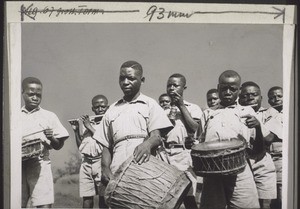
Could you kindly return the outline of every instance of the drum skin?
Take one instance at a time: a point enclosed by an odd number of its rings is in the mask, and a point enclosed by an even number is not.
[[[133,156],[132,156],[124,162],[116,172],[113,179],[110,180],[105,191],[105,198],[106,202],[110,208],[131,208],[138,209],[136,208],[145,209],[149,208],[164,209],[178,209],[182,203],[183,198],[188,192],[191,186],[191,182],[190,181],[184,172],[180,171],[175,167],[168,164],[150,155],[150,160],[140,165],[133,161]]]
[[[193,164],[193,168],[196,175],[205,177],[205,176],[228,175],[236,175],[244,171],[247,162],[246,157],[246,146],[245,142],[239,139],[233,138],[234,139],[219,141],[204,142],[193,146],[191,153]]]

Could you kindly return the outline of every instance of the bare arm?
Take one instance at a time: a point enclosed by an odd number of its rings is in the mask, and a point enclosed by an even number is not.
[[[111,163],[112,159],[112,154],[110,150],[106,147],[103,147],[102,156],[101,166],[102,168],[102,175],[101,180],[104,185],[107,185],[109,181],[113,176],[113,175],[110,168]]]
[[[58,138],[54,137],[53,132],[53,130],[51,129],[45,129],[44,132],[45,136],[50,140],[50,145],[56,150],[58,150],[62,148],[64,144],[64,142],[68,137],[69,136]]]
[[[79,126],[79,122],[76,120],[72,121],[74,120],[70,121],[69,121],[71,125],[74,132],[75,136],[76,143],[78,148],[80,147],[82,140],[82,136],[80,135]]]
[[[193,134],[196,132],[199,125],[197,120],[193,119],[191,115],[184,104],[182,96],[175,92],[176,95],[172,97],[172,101],[180,110],[183,117],[183,121],[188,133]]]

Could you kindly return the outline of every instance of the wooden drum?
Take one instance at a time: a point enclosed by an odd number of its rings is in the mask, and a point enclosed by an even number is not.
[[[191,186],[191,183],[184,172],[180,171],[175,167],[168,164],[152,156],[151,155],[149,161],[140,165],[133,162],[133,155],[121,165],[114,175],[114,179],[111,179],[105,191],[105,199],[110,208],[142,208],[140,209],[151,208],[168,209],[179,208],[183,200],[183,198],[188,192]]]
[[[246,159],[246,145],[244,141],[234,138],[229,140],[219,141],[204,142],[193,146],[191,153],[193,164],[193,168],[196,175],[201,176],[224,175],[235,175],[244,171],[247,162]]]
[[[22,139],[22,161],[27,161],[25,160],[33,159],[39,157],[42,152],[42,147],[41,140],[38,138],[34,139]]]

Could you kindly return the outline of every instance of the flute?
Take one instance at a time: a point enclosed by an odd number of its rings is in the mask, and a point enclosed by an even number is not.
[[[274,108],[275,107],[283,106],[283,104],[280,104],[276,105],[270,106]]]
[[[99,115],[88,116],[90,121],[94,121],[96,119],[103,119],[101,118],[105,115],[103,114]],[[77,119],[70,119],[67,121],[71,123],[76,121],[77,122],[78,122],[82,119],[79,118],[75,118]]]

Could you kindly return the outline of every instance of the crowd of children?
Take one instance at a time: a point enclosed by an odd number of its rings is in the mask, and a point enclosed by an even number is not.
[[[227,140],[231,138],[239,138],[246,142],[248,158],[245,170],[239,174],[226,176],[203,176],[203,185],[200,203],[200,209],[237,208],[281,208],[282,163],[283,95],[282,88],[277,86],[271,88],[268,93],[269,108],[261,107],[262,97],[259,85],[251,81],[242,83],[242,79],[237,72],[230,70],[224,71],[219,77],[217,89],[208,90],[206,96],[208,108],[203,110],[197,105],[184,100],[184,92],[187,87],[187,82],[184,75],[177,73],[170,75],[166,82],[166,93],[160,95],[157,101],[141,93],[141,87],[144,81],[142,65],[135,61],[129,61],[122,64],[119,75],[119,85],[124,95],[117,101],[108,106],[108,99],[103,95],[97,95],[92,98],[92,110],[96,116],[83,115],[77,120],[69,121],[73,129],[76,142],[82,158],[79,186],[84,208],[92,208],[94,204],[93,197],[99,194],[99,208],[107,208],[104,198],[105,187],[123,162],[133,154],[135,162],[141,164],[148,161],[153,152],[163,160],[187,174],[192,183],[192,187],[183,200],[185,208],[198,208],[196,196],[197,178],[193,169],[191,154],[191,147],[196,144],[206,142]],[[23,140],[40,138],[42,142],[42,152],[38,157],[22,162],[22,208],[31,206],[49,208],[54,202],[53,180],[49,155],[49,149],[61,149],[69,135],[55,114],[40,107],[43,86],[40,80],[29,76],[22,81],[22,93],[25,104],[22,108]],[[79,121],[83,123],[81,127]]]

